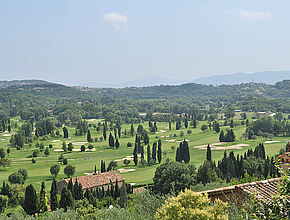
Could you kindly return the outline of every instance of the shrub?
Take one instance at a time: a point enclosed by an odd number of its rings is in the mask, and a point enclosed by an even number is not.
[[[81,145],[81,151],[84,152],[86,148],[85,145]]]
[[[132,147],[132,143],[130,142],[128,142],[127,145],[127,147]]]
[[[31,163],[36,163],[36,161],[33,157],[31,161],[33,162]]]
[[[177,197],[173,197],[169,198],[167,202],[160,208],[157,211],[156,216],[155,214],[156,219],[166,219],[170,220],[179,219],[220,219],[220,220],[224,219],[228,219],[228,213],[227,209],[228,207],[227,203],[223,202],[218,199],[212,205],[210,200],[206,194],[205,195],[191,191],[192,190],[185,189],[185,191],[180,193]]]
[[[187,134],[191,134],[192,132],[192,130],[187,130]]]

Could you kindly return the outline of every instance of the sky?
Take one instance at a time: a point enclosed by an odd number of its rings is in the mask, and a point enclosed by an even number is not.
[[[289,26],[290,18],[290,0],[184,0],[180,1],[166,0],[148,0],[144,1],[128,0],[55,0],[44,1],[34,0],[1,0],[0,5],[0,80],[27,79],[41,79],[71,85],[80,85],[88,82],[117,83],[151,77],[161,77],[179,80],[190,80],[206,76],[221,74],[229,74],[239,72],[253,72],[271,70],[290,70],[290,30]]]

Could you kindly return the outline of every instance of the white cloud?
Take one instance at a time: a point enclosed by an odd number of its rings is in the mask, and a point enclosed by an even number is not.
[[[116,30],[121,30],[125,31],[129,20],[128,19],[126,16],[118,13],[113,12],[115,13],[108,13],[103,16],[102,20],[103,20],[110,23]]]
[[[235,15],[244,20],[254,22],[256,22],[271,19],[273,16],[273,14],[269,12],[261,11],[252,11],[244,10],[241,10],[237,11],[231,11],[227,13]]]

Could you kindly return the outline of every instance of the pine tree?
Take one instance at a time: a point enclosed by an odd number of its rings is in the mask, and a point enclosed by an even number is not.
[[[162,157],[162,143],[160,138],[158,142],[158,147],[157,154],[158,162],[161,163]]]
[[[47,211],[47,206],[46,195],[45,188],[45,184],[46,183],[42,182],[40,194],[39,205],[39,210],[40,212],[44,212]]]
[[[92,138],[91,135],[90,130],[88,130],[87,135],[87,140],[88,142],[92,142]]]
[[[155,142],[153,143],[152,154],[152,158],[155,162],[156,161],[156,157],[157,143]]]
[[[69,207],[73,207],[74,205],[73,197],[70,190],[69,190],[65,187],[63,187],[61,192],[60,207],[61,208],[63,208],[66,212]]]
[[[128,198],[127,194],[126,183],[123,183],[120,190],[120,199],[119,204],[121,208],[123,208],[127,207],[128,203]]]
[[[58,207],[57,192],[57,188],[56,181],[54,178],[51,186],[50,195],[50,206],[52,211],[55,211]]]
[[[211,149],[209,144],[207,147],[207,154],[206,159],[210,162],[212,162]]]
[[[148,164],[150,164],[151,156],[150,144],[149,146],[148,144],[147,149],[147,160]]]
[[[25,192],[25,197],[23,205],[23,208],[27,214],[31,215],[36,213],[37,212],[38,212],[37,204],[38,202],[36,192],[33,186],[31,184],[27,186]]]

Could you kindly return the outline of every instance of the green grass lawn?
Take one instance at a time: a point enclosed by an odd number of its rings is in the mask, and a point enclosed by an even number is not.
[[[50,137],[42,143],[47,147],[50,143],[54,146],[50,150],[50,154],[47,158],[42,151],[36,159],[36,163],[32,165],[31,158],[27,158],[35,149],[35,140],[30,148],[27,144],[22,150],[17,150],[9,145],[10,137],[5,133],[0,133],[0,147],[6,149],[10,146],[11,152],[7,158],[11,159],[13,165],[5,170],[0,170],[0,181],[6,180],[10,174],[21,168],[27,169],[29,177],[25,184],[33,183],[38,190],[42,181],[46,181],[47,187],[49,187],[52,179],[49,169],[51,165],[58,163],[58,157],[63,152],[55,152],[54,149],[62,149],[62,141],[71,142],[86,142],[86,136],[74,136],[75,130],[73,127],[68,127],[69,133],[69,138],[65,139],[61,137]],[[207,122],[200,122],[197,128],[183,128],[177,131],[172,123],[172,130],[168,130],[168,123],[157,123],[158,133],[149,133],[150,141],[150,146],[160,138],[162,141],[162,150],[167,152],[166,158],[163,155],[163,163],[168,158],[175,161],[175,152],[180,143],[175,142],[168,142],[165,140],[173,140],[180,141],[184,139],[189,140],[190,154],[191,158],[190,163],[199,166],[205,159],[206,150],[194,148],[194,146],[205,145],[218,142],[219,134],[213,131],[201,132],[200,125]],[[120,139],[120,149],[110,149],[108,145],[108,141],[100,141],[92,143],[97,151],[89,152],[74,152],[63,154],[68,159],[68,163],[76,167],[76,171],[75,176],[82,176],[89,172],[93,172],[95,165],[100,171],[100,161],[104,160],[107,166],[111,160],[119,160],[128,156],[132,155],[135,138],[128,135],[126,136],[123,135]],[[159,164],[150,166],[146,165],[143,167],[140,165],[135,166],[132,160],[127,167],[120,161],[117,168],[136,169],[135,171],[122,174],[128,183],[134,183],[138,184],[151,183],[156,168]],[[263,138],[259,137],[255,140],[240,140],[240,137],[247,127],[243,126],[238,126],[234,128],[237,141],[233,143],[228,143],[222,146],[228,146],[242,143],[251,145],[241,149],[227,150],[227,152],[233,151],[241,154],[261,143],[267,141]],[[270,156],[277,154],[282,147],[284,149],[287,137],[276,137],[272,140],[281,141],[280,143],[265,144],[266,154]],[[212,150],[212,155],[214,161],[223,158],[224,150]],[[91,127],[90,130],[93,138],[97,137],[100,139],[102,133]],[[61,165],[61,169],[57,179],[59,180],[66,177],[63,172],[65,165]],[[126,130],[130,131],[130,124],[122,125],[122,131]],[[142,124],[148,132],[148,122]],[[100,120],[90,120],[89,123],[98,123]],[[128,142],[132,143],[133,147],[127,147]],[[74,145],[74,149],[80,148],[80,145]],[[146,160],[147,146],[144,146]],[[187,130],[192,130],[192,134],[187,134]],[[184,136],[180,137],[180,131],[184,132]],[[167,137],[175,134],[179,137]],[[137,130],[137,123],[133,126]],[[173,145],[176,150],[171,150]],[[228,127],[220,127],[225,130]],[[59,129],[61,134],[63,130]],[[11,133],[15,132],[14,128]],[[109,130],[107,137],[109,136]],[[88,146],[88,143],[84,145]],[[53,141],[60,140],[57,142]]]

